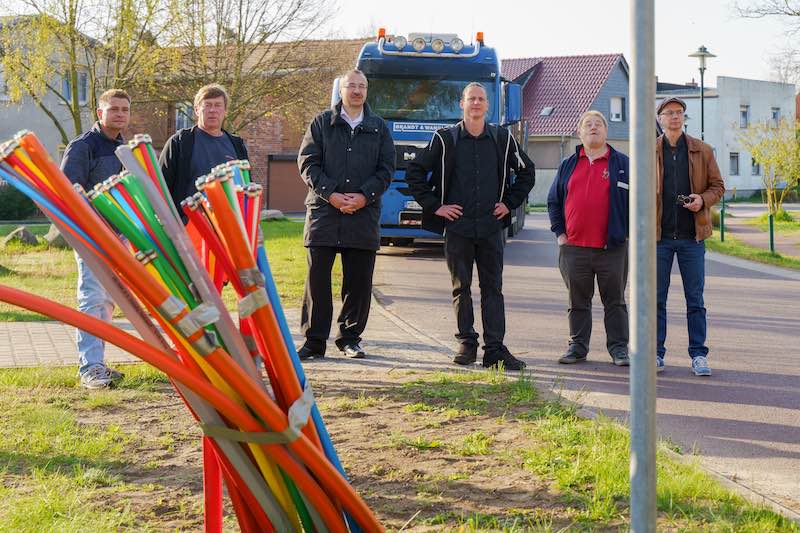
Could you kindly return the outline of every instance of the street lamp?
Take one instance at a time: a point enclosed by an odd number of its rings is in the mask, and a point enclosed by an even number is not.
[[[704,140],[704,73],[706,69],[706,58],[711,58],[716,57],[714,54],[710,53],[706,47],[702,44],[695,53],[689,54],[689,57],[696,57],[699,59],[700,85],[701,90],[700,97],[701,108],[700,117],[700,122],[701,140]]]

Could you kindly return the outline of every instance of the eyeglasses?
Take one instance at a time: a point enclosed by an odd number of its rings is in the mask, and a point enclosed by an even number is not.
[[[225,103],[203,101],[205,102],[202,102],[200,107],[204,109],[206,109],[221,110],[225,108]]]
[[[683,116],[684,114],[684,110],[667,110],[669,111],[664,111],[660,114],[668,117],[677,116]]]
[[[345,88],[349,90],[353,90],[357,88],[363,90],[367,89],[367,85],[365,84],[357,84],[351,83],[344,85],[344,89]]]

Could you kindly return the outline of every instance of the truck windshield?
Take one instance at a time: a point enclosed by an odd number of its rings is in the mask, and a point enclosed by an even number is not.
[[[367,100],[372,110],[383,118],[389,120],[410,120],[455,121],[462,119],[462,111],[459,105],[461,94],[464,88],[471,81],[443,79],[382,78],[370,78]],[[486,89],[489,102],[488,118],[495,116],[496,99],[493,81],[482,82]]]

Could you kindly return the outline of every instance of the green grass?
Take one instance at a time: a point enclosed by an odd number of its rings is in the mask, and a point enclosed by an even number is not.
[[[446,445],[444,442],[436,439],[427,438],[423,436],[419,436],[412,438],[405,435],[399,432],[393,432],[389,438],[391,445],[398,448],[411,448],[419,450],[428,450],[440,448]]]
[[[445,405],[473,404],[477,395],[487,398],[494,420],[487,421],[486,428],[497,427],[497,420],[520,424],[528,438],[515,450],[492,450],[492,436],[478,430],[449,447],[452,451],[461,450],[472,455],[498,454],[545,479],[549,479],[561,493],[564,504],[573,510],[574,529],[625,528],[628,513],[630,434],[625,427],[610,419],[587,420],[577,416],[575,406],[542,399],[529,377],[507,379],[499,373],[475,374],[471,382],[466,374],[440,374],[422,377],[405,385],[405,391],[424,396],[423,401],[415,403],[415,411],[433,411]],[[753,504],[725,488],[703,471],[695,461],[679,462],[668,455],[669,443],[661,441],[658,446],[658,485],[657,502],[660,528],[685,531],[709,531],[800,532],[799,526],[764,507]],[[552,521],[547,514],[534,516],[514,515],[501,517],[447,512],[427,520],[429,524],[451,524],[455,521],[466,531],[492,530],[515,531],[533,530],[549,532]],[[440,447],[423,445],[437,441],[435,435],[423,437],[394,437],[402,444],[424,450]],[[487,405],[480,405],[489,413]]]
[[[747,245],[741,242],[731,234],[726,234],[724,243],[720,241],[717,233],[705,240],[706,245],[709,250],[753,261],[796,270],[800,270],[800,258],[782,255],[778,253],[772,254],[767,250]]]
[[[146,518],[132,511],[128,504],[106,503],[117,493],[126,491],[137,493],[146,488],[130,486],[117,472],[136,464],[138,446],[152,446],[147,435],[132,435],[116,424],[86,423],[81,419],[97,409],[100,413],[123,403],[153,398],[153,388],[164,388],[167,381],[162,373],[144,364],[120,366],[126,377],[117,391],[88,391],[78,388],[74,369],[56,368],[0,369],[0,471],[0,533],[58,531],[82,532],[151,531],[155,529]]]
[[[489,455],[494,438],[486,435],[483,431],[476,431],[466,436],[459,442],[451,445],[451,449],[455,454],[465,456]]]
[[[26,226],[29,231],[40,238],[47,234],[50,226],[50,222],[39,223],[33,222],[35,223],[13,224],[0,223],[0,238],[4,237],[20,226]]]
[[[0,250],[0,283],[43,296],[69,307],[76,306],[77,271],[74,254],[71,250],[49,249],[43,244],[30,246],[14,243]],[[273,276],[284,307],[295,308],[301,306],[307,269],[306,250],[302,243],[303,222],[295,220],[277,220],[261,223],[266,238],[265,245]],[[0,303],[0,321],[38,321],[51,319],[4,303]],[[334,296],[341,291],[341,266],[338,257],[332,273]],[[228,309],[235,310],[237,297],[229,285],[223,292],[223,299]],[[117,309],[115,316],[122,316]]]
[[[341,412],[354,412],[363,410],[376,405],[380,402],[380,398],[369,396],[362,390],[357,397],[341,397],[334,400],[320,400],[319,403],[328,409]]]
[[[781,210],[774,220],[773,227],[776,234],[790,234],[800,232],[800,212],[789,212]],[[762,231],[769,232],[769,223],[768,212],[757,217],[745,220],[745,223],[758,227]]]

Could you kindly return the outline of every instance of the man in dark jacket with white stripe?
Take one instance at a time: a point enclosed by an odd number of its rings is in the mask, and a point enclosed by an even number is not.
[[[299,150],[298,161],[301,176],[308,187],[304,236],[309,268],[301,316],[301,329],[306,341],[297,353],[301,359],[324,357],[333,314],[331,282],[331,270],[337,253],[341,255],[343,271],[342,292],[342,308],[338,318],[339,331],[335,341],[338,348],[348,357],[361,358],[366,355],[360,344],[369,314],[372,283],[376,252],[380,246],[380,226],[381,196],[388,188],[394,172],[395,154],[392,138],[384,119],[372,113],[366,102],[368,81],[362,72],[354,69],[340,78],[340,101],[334,108],[319,114],[308,127]]]
[[[582,143],[573,155],[562,161],[548,195],[548,209],[551,226],[559,245],[559,268],[569,294],[569,342],[567,350],[559,359],[559,363],[570,364],[586,361],[592,327],[592,302],[596,277],[604,309],[607,348],[614,364],[618,366],[629,366],[628,343],[629,337],[628,314],[624,295],[628,270],[627,246],[628,228],[629,161],[627,156],[615,150],[606,143],[608,127],[606,119],[599,111],[590,110],[580,117],[577,130]]]
[[[415,198],[423,208],[423,228],[444,234],[445,255],[453,285],[453,303],[457,321],[459,349],[454,363],[471,366],[477,359],[478,335],[475,331],[471,290],[473,264],[477,264],[481,293],[481,309],[484,344],[483,367],[495,367],[502,363],[507,370],[522,370],[526,364],[512,355],[504,344],[505,316],[502,283],[504,235],[511,220],[511,211],[525,202],[534,182],[534,166],[507,129],[486,124],[485,118],[489,104],[485,88],[480,83],[470,83],[464,89],[461,100],[463,120],[453,127],[438,130],[421,156],[409,164],[406,179]],[[510,170],[517,175],[512,185]]]

